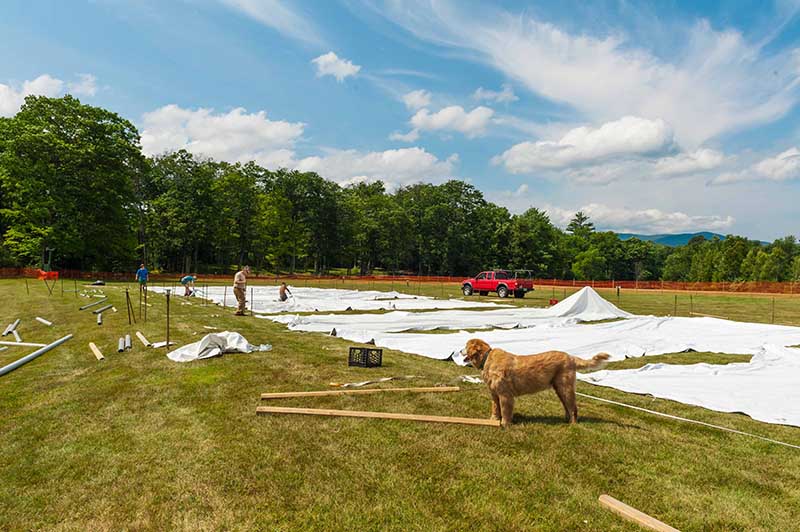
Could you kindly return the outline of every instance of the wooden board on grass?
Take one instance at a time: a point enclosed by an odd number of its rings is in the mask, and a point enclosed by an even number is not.
[[[445,423],[489,426],[500,427],[500,420],[472,418],[451,417],[396,413],[387,412],[359,411],[324,409],[281,407],[271,407],[261,406],[256,409],[257,414],[290,414],[313,415],[339,417],[349,417],[383,419]]]

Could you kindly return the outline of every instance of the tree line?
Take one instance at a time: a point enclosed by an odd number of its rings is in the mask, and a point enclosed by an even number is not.
[[[341,186],[315,173],[284,169],[270,170],[253,163],[231,163],[199,157],[183,150],[148,158],[142,154],[139,133],[131,122],[108,110],[83,104],[73,97],[53,98],[29,96],[15,117],[0,119],[0,266],[43,265],[53,256],[52,268],[125,272],[143,260],[155,271],[223,273],[246,263],[262,271],[368,274],[377,272],[434,275],[467,275],[488,268],[526,268],[539,278],[697,281],[800,280],[800,247],[792,235],[767,245],[737,235],[708,241],[700,237],[676,249],[633,238],[622,242],[614,232],[597,231],[589,218],[579,211],[564,231],[554,225],[544,211],[532,207],[520,215],[489,201],[473,185],[454,179],[439,185],[420,183],[390,191],[379,181]]]

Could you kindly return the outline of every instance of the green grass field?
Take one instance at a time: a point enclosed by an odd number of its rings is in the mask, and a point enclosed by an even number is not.
[[[261,392],[328,389],[328,384],[410,373],[422,377],[386,386],[453,384],[459,375],[476,371],[385,349],[383,368],[348,368],[345,341],[314,333],[292,333],[266,320],[232,316],[232,310],[173,298],[171,338],[183,344],[200,339],[210,326],[239,331],[253,343],[272,343],[273,351],[221,357],[187,364],[172,363],[162,350],[146,349],[135,337],[133,351],[116,354],[117,337],[140,330],[152,341],[165,339],[165,297],[150,295],[147,324],[128,326],[123,283],[105,289],[119,312],[106,312],[104,326],[97,326],[92,311],[77,311],[90,300],[56,289],[50,297],[41,281],[12,280],[0,280],[0,327],[22,317],[19,332],[25,341],[48,342],[72,332],[74,339],[0,379],[0,530],[459,530],[640,530],[598,506],[597,497],[605,492],[682,530],[795,530],[800,522],[800,450],[579,398],[580,424],[566,426],[557,397],[547,392],[518,400],[514,427],[508,429],[377,420],[255,415]],[[283,401],[279,404],[487,418],[490,404],[484,387],[464,384],[459,393],[411,395],[393,394]],[[718,413],[681,404],[578,383],[581,392],[800,444],[800,429],[759,423],[743,415]],[[733,295],[695,295],[679,294],[678,315],[697,312],[750,321],[772,322],[773,298]],[[626,310],[638,313],[673,314],[674,293],[608,292],[600,292]],[[659,360],[675,363],[742,361],[748,357],[694,353],[624,361],[609,367],[634,367]],[[800,298],[775,298],[775,323],[800,324]],[[436,296],[459,295],[457,285],[393,285],[397,290]],[[545,287],[515,304],[543,305],[554,293]],[[33,350],[14,347],[0,352],[2,366]],[[87,348],[92,340],[107,357],[99,363]],[[312,285],[354,288],[355,284],[330,281]],[[391,289],[389,284],[362,283],[361,288]],[[35,315],[54,321],[53,328],[35,322]]]

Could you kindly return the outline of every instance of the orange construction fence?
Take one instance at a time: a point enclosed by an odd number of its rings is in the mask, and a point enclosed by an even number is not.
[[[778,282],[758,281],[736,282],[697,282],[609,280],[596,281],[584,280],[535,279],[534,284],[538,286],[548,286],[580,288],[586,286],[603,289],[653,290],[712,292],[762,293],[779,294],[800,294],[800,282]],[[283,274],[257,274],[249,277],[256,281],[302,280],[329,280],[416,283],[460,283],[466,277],[440,276],[394,275],[344,276],[336,275]],[[77,270],[62,270],[54,272],[45,272],[32,268],[0,268],[0,278],[17,278],[21,277],[40,278],[40,272],[49,275],[48,279],[68,278],[73,279],[115,281],[133,281],[135,273],[111,272],[85,272]],[[182,274],[168,273],[151,273],[150,278],[153,282],[176,281]],[[214,281],[230,281],[233,275],[212,274],[199,274],[203,280]]]

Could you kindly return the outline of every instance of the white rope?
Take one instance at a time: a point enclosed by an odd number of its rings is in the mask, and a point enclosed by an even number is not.
[[[753,434],[722,426],[712,424],[696,420],[684,418],[627,404],[586,394],[577,392],[576,395],[597,400],[603,402],[612,404],[672,419],[696,424],[720,430],[756,438],[765,441],[797,449],[800,449],[800,446],[783,442],[776,440]]]

